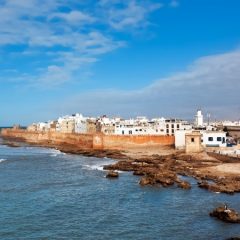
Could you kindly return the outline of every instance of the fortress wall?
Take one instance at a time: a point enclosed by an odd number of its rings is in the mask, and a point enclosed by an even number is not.
[[[12,129],[2,129],[1,136],[4,138],[10,138],[37,144],[52,145],[61,145],[66,144],[75,146],[79,149],[115,149],[122,150],[130,148],[135,148],[153,146],[169,146],[174,145],[175,140],[174,136],[168,136],[150,135],[146,136],[140,135],[104,135],[100,133],[98,134],[74,134],[70,133],[48,132],[37,132],[24,130]]]
[[[157,146],[174,145],[175,139],[173,136],[165,136],[149,135],[145,136],[141,135],[104,135],[103,138],[103,148],[108,149],[120,149],[135,148],[140,147]]]
[[[93,138],[92,134],[73,134],[69,133],[49,132],[37,132],[24,130],[2,129],[1,136],[7,138],[11,138],[21,140],[32,143],[60,145],[65,144],[74,145],[80,149],[85,148],[93,148]]]

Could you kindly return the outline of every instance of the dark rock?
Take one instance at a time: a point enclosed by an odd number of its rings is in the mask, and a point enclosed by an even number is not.
[[[197,183],[200,188],[203,188],[213,192],[218,192],[230,194],[234,194],[235,191],[239,191],[239,190],[232,182],[228,183],[229,184],[219,182],[219,183],[210,184],[206,181],[201,181]]]
[[[144,175],[144,172],[140,170],[137,170],[133,172],[133,175],[142,176]]]
[[[155,182],[152,178],[145,176],[141,178],[139,184],[142,186],[148,185],[152,185],[156,183]]]
[[[110,170],[110,172],[109,170],[106,176],[108,178],[117,178],[119,176],[118,172]]]
[[[189,183],[186,181],[181,181],[179,182],[178,183],[178,187],[185,189],[191,189],[191,187],[190,183]]]
[[[210,216],[218,218],[218,219],[226,222],[235,223],[240,223],[240,215],[233,209],[228,208],[225,206],[221,206],[217,208],[210,213]]]
[[[5,142],[1,144],[4,145],[5,145],[9,147],[16,148],[20,147],[20,145],[16,143],[12,142]]]

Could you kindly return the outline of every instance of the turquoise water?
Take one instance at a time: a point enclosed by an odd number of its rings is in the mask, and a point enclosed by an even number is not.
[[[221,222],[209,217],[208,213],[220,203],[225,202],[240,211],[240,194],[231,195],[210,193],[198,188],[195,181],[191,180],[193,186],[191,190],[183,190],[176,187],[169,188],[147,187],[141,188],[138,184],[139,178],[129,173],[121,173],[118,180],[110,180],[105,178],[105,173],[102,169],[102,165],[114,162],[109,159],[100,159],[64,154],[56,150],[43,148],[25,146],[18,148],[10,148],[0,144],[0,239],[8,240],[23,239],[126,239],[214,239],[218,240],[233,236],[240,235],[240,226]]]

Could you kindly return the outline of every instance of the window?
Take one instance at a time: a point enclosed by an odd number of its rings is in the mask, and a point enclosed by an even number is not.
[[[124,135],[124,130],[122,130],[122,135]]]
[[[213,137],[208,137],[208,141],[213,141]]]
[[[194,142],[196,140],[193,138],[191,138],[191,142]]]
[[[172,129],[172,134],[174,134],[174,129]]]
[[[129,134],[132,134],[132,130],[131,131],[130,129]]]
[[[222,138],[221,137],[217,137],[217,141],[221,142],[222,140]]]
[[[167,129],[166,132],[169,133],[169,129]]]
[[[167,123],[166,128],[169,128],[169,124],[168,125]]]
[[[172,124],[171,127],[174,128],[174,124]]]
[[[179,129],[179,124],[177,124],[177,128]]]

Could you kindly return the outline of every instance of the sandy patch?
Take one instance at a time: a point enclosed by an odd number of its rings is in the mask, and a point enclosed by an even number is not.
[[[166,155],[173,154],[177,152],[173,147],[165,146],[145,146],[143,147],[127,149],[124,152],[124,154],[130,157],[135,158],[140,158],[146,156],[151,156],[156,154],[159,155]]]
[[[216,175],[220,174],[227,175],[239,175],[240,177],[240,163],[225,163],[227,164],[216,165],[218,166],[209,167],[205,170],[207,170],[213,174]]]

